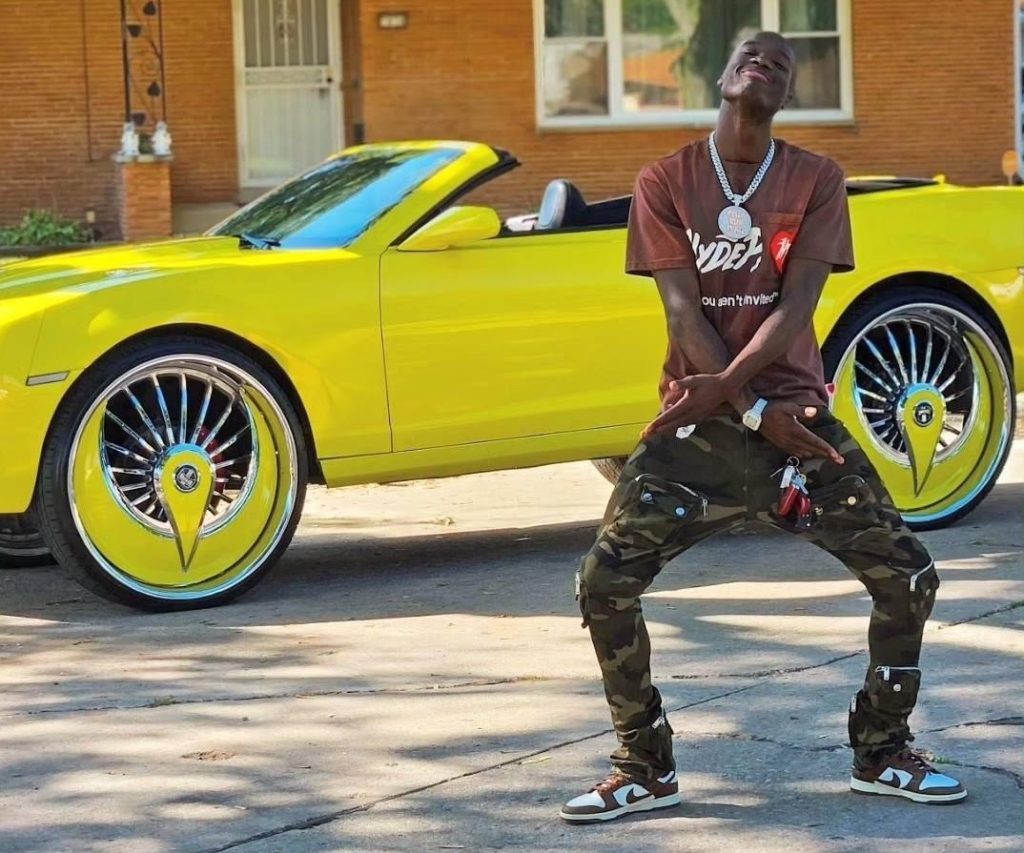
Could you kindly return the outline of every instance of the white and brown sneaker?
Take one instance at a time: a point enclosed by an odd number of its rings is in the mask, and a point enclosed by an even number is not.
[[[959,781],[947,775],[940,773],[919,754],[906,747],[897,753],[886,757],[873,766],[861,769],[854,766],[850,782],[851,788],[854,792],[902,797],[919,803],[953,803],[967,798],[967,791]]]
[[[641,784],[617,774],[613,774],[586,793],[571,800],[562,807],[559,817],[572,822],[587,822],[612,820],[630,813],[654,810],[678,805],[681,801],[676,773],[672,771],[649,783]]]

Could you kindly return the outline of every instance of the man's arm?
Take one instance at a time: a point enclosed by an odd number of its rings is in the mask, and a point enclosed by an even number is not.
[[[781,289],[779,304],[762,324],[752,338],[724,371],[718,371],[728,394],[734,389],[744,388],[751,379],[786,352],[795,336],[810,325],[825,282],[832,270],[831,264],[811,259],[792,258],[787,266]]]
[[[678,342],[691,364],[704,375],[688,377],[676,383],[680,395],[646,429],[644,434],[701,421],[726,398],[739,412],[745,412],[757,399],[743,378],[746,371],[752,376],[779,357],[789,345],[794,334],[810,323],[822,288],[831,268],[820,262],[793,259],[785,277],[779,305],[762,324],[750,342],[736,358],[732,358],[725,343],[704,315],[700,307],[698,280],[695,271],[687,269],[654,272],[664,304],[671,337]],[[800,420],[815,417],[817,409],[790,403],[771,403],[765,411],[762,432],[768,440],[786,452],[802,458],[825,457],[843,465],[843,457],[833,448],[801,424]]]
[[[670,336],[681,348],[688,362],[701,374],[720,374],[727,370],[733,359],[724,341],[704,314],[700,302],[699,280],[695,269],[655,270],[654,275],[664,307]],[[745,381],[736,381],[721,398],[727,401],[741,414],[750,409],[757,400],[757,395],[752,392]]]

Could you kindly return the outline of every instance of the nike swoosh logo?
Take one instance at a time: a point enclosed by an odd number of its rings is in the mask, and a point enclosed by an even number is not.
[[[654,795],[649,792],[641,796],[635,796],[635,789],[626,793],[626,804],[631,805],[651,797]]]
[[[879,781],[899,789],[906,789],[913,780],[913,775],[906,771],[899,769],[889,767],[879,776]]]

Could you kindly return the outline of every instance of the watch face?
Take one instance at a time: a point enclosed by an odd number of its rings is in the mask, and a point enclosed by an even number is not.
[[[756,430],[758,429],[761,423],[761,416],[755,413],[747,412],[743,418],[744,425],[751,429]]]

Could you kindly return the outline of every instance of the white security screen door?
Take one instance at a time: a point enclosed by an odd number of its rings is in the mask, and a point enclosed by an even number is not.
[[[342,147],[340,0],[234,0],[240,182],[243,187],[271,186],[315,164]]]

